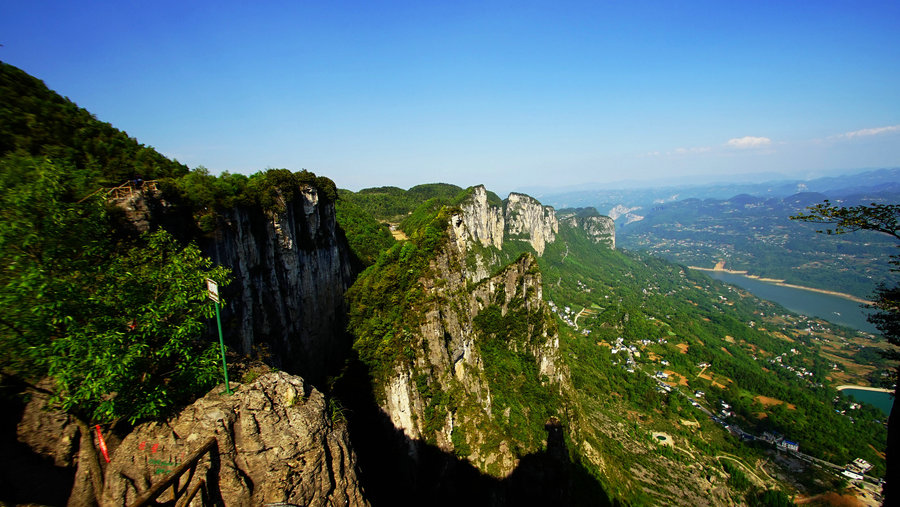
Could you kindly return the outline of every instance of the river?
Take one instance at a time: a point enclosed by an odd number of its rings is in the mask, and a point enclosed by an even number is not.
[[[819,317],[830,322],[875,334],[879,334],[878,330],[865,319],[871,311],[859,303],[839,296],[778,285],[771,282],[767,282],[737,274],[720,271],[703,271],[713,278],[744,288],[760,298],[779,303],[786,308],[797,313],[814,317]],[[841,391],[843,395],[853,397],[859,402],[870,403],[889,416],[893,401],[891,393],[858,389],[848,387]]]
[[[778,285],[774,283],[762,281],[737,274],[720,271],[703,271],[713,278],[744,288],[760,298],[775,302],[794,312],[813,317],[818,317],[833,323],[875,334],[879,334],[878,330],[865,319],[871,310],[864,308],[862,304],[839,296]]]
[[[893,401],[892,393],[851,388],[846,388],[840,391],[844,396],[852,397],[857,401],[871,404],[881,410],[885,415],[889,415],[892,407]]]

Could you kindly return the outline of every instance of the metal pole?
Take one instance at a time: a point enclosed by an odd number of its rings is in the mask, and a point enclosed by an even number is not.
[[[216,315],[219,337],[221,354],[222,356],[224,377],[226,389],[224,394],[233,394],[230,388],[227,369],[227,365],[225,355],[225,349],[224,345],[222,329],[220,317],[219,305],[218,301],[213,302],[215,305]]]

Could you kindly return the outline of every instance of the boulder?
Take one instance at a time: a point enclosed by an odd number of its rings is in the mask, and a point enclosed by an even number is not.
[[[230,506],[280,504],[312,506],[323,505],[369,505],[357,478],[355,454],[350,446],[346,425],[331,418],[329,404],[325,396],[298,377],[279,372],[263,375],[250,384],[235,386],[233,395],[224,394],[220,386],[182,411],[178,416],[165,423],[153,422],[139,425],[116,448],[106,469],[102,505],[128,505],[153,485],[168,476],[211,437],[216,437],[217,444],[199,460],[193,474],[186,473],[181,480],[180,490],[188,490],[201,478],[209,486],[211,498]],[[172,500],[171,487],[158,500]]]

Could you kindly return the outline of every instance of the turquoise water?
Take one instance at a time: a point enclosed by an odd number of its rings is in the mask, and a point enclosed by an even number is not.
[[[780,286],[773,283],[765,282],[739,275],[722,272],[705,272],[713,278],[744,288],[760,298],[775,302],[794,312],[813,317],[818,317],[833,323],[875,334],[879,334],[878,330],[870,323],[865,318],[872,311],[864,308],[862,304],[837,296],[799,289]]]
[[[857,401],[871,404],[878,408],[887,415],[889,415],[893,402],[892,393],[869,391],[849,388],[841,391],[845,396],[852,397]]]

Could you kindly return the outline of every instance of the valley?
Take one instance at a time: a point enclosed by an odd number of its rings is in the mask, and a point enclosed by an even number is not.
[[[897,201],[896,171],[883,170],[866,173],[854,178],[826,178],[801,184],[786,182],[761,184],[702,186],[669,189],[617,191],[548,195],[548,204],[570,206],[574,202],[581,206],[593,206],[602,211],[620,206],[632,209],[641,219],[617,220],[618,245],[624,249],[645,251],[685,265],[742,272],[795,285],[849,294],[866,300],[881,281],[894,279],[887,261],[894,252],[894,243],[877,233],[863,231],[842,235],[817,234],[817,226],[789,219],[809,207],[828,199],[845,206]]]
[[[886,474],[887,423],[883,411],[840,395],[838,385],[890,387],[897,364],[880,354],[890,347],[882,337],[797,313],[682,265],[720,263],[733,268],[791,251],[817,260],[817,271],[879,277],[887,271],[874,260],[854,269],[840,267],[890,251],[890,245],[862,235],[824,244],[795,234],[789,205],[742,198],[725,202],[673,202],[617,230],[615,220],[590,207],[555,209],[522,192],[501,197],[482,185],[464,187],[443,183],[348,190],[313,172],[270,168],[248,176],[194,169],[170,161],[57,95],[23,72],[2,63],[4,92],[19,97],[3,113],[2,138],[0,255],[5,259],[0,297],[9,320],[2,320],[4,438],[45,465],[65,470],[71,490],[56,493],[74,503],[127,503],[136,499],[200,442],[217,442],[189,481],[221,503],[371,504],[722,505],[783,505],[825,495],[853,495]],[[225,361],[235,374],[235,394],[224,393],[205,278],[220,280]],[[136,173],[159,184],[131,187],[127,200],[103,197]],[[840,472],[857,458],[870,464],[866,478],[848,482]],[[108,462],[95,451],[94,433],[108,435]],[[36,493],[9,487],[9,502],[27,503]],[[18,484],[15,465],[3,463],[3,483]],[[783,261],[768,276],[798,271]],[[36,117],[54,127],[34,131]],[[721,217],[741,217],[726,227]]]

